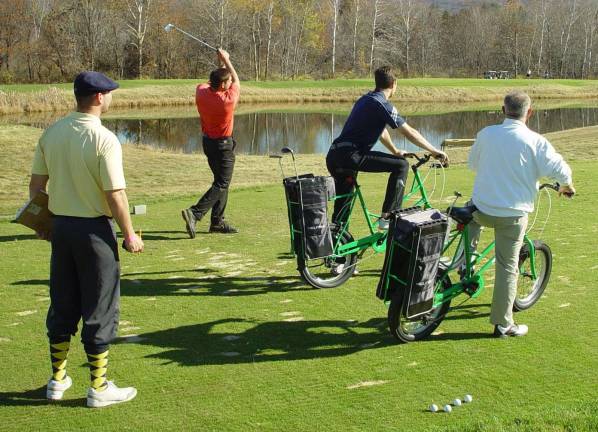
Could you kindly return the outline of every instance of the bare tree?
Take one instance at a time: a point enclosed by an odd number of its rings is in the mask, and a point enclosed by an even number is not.
[[[560,37],[560,46],[561,50],[560,61],[559,60],[560,66],[559,68],[560,72],[560,77],[564,76],[564,68],[565,68],[567,52],[568,52],[572,26],[576,23],[580,15],[577,9],[577,0],[570,0],[570,5],[567,16],[567,20],[564,24],[561,30]]]
[[[354,13],[353,28],[353,35],[352,42],[353,40],[352,51],[352,67],[354,71],[356,68],[356,58],[357,48],[356,50],[357,42],[357,34],[359,18],[360,10],[360,0],[353,0],[353,9]]]
[[[373,9],[373,17],[371,31],[370,59],[369,62],[369,75],[373,74],[374,53],[375,49],[376,39],[377,24],[379,19],[382,15],[381,9],[380,8],[381,4],[381,0],[374,0]]]
[[[77,18],[77,31],[82,37],[84,48],[83,52],[87,59],[87,66],[90,70],[94,70],[96,66],[96,60],[98,53],[100,43],[105,35],[105,19],[107,16],[107,12],[103,7],[105,2],[101,0],[77,0],[76,7],[79,13],[73,16]]]
[[[547,11],[547,7],[546,0],[541,0],[540,5],[541,10],[540,14],[541,18],[541,26],[539,48],[537,66],[537,75],[540,76],[541,72],[541,64],[543,52],[545,32],[546,32],[548,26]]]
[[[393,38],[399,43],[399,54],[404,60],[406,76],[410,76],[410,69],[411,51],[414,27],[420,11],[421,10],[417,7],[419,3],[415,0],[398,0],[398,7],[395,9],[398,13],[398,25],[394,27],[399,33],[398,37]]]
[[[2,45],[0,49],[0,70],[4,65],[6,70],[10,70],[10,63],[13,52],[19,43],[26,40],[27,36],[25,28],[21,25],[20,21],[25,13],[26,5],[24,0],[16,0],[10,3],[6,2],[0,2],[0,41]]]
[[[40,38],[45,19],[50,12],[53,4],[53,0],[28,0],[28,15],[30,19],[30,33],[28,49],[26,50],[27,54],[27,68],[30,81],[34,79],[34,66],[40,67],[42,63],[33,59],[35,49]]]
[[[337,26],[340,0],[329,0],[330,5],[332,8],[332,17],[333,15],[332,30],[332,77],[336,76],[335,75],[336,55],[336,42]]]
[[[149,15],[152,0],[126,0],[129,13],[127,24],[127,28],[129,33],[133,39],[132,45],[137,49],[138,61],[138,78],[142,78],[143,54],[143,49],[149,21],[150,13]]]
[[[267,35],[266,56],[265,73],[264,75],[265,79],[268,79],[270,70],[269,71],[270,61],[270,52],[272,41],[272,28],[274,13],[274,1],[272,0],[269,3],[267,13]]]
[[[240,75],[257,79],[294,78],[301,74],[317,77],[336,76],[347,71],[372,73],[378,63],[385,62],[402,69],[406,75],[477,76],[489,69],[511,70],[516,74],[525,69],[534,69],[540,77],[545,71],[566,77],[594,78],[598,71],[598,0],[518,0],[466,2],[459,9],[447,9],[422,0],[46,0],[0,0],[0,66],[4,80],[31,81],[67,80],[81,68],[98,68],[115,76],[190,77],[207,74],[215,65],[215,59],[194,41],[176,33],[166,33],[162,30],[164,23],[173,22],[215,46],[223,46],[233,54]]]

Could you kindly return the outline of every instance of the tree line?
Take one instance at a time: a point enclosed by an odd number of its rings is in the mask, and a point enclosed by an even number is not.
[[[368,77],[376,67],[383,64],[394,65],[403,77],[445,76],[450,77],[480,77],[488,70],[509,71],[512,76],[568,78],[596,78],[598,71],[598,0],[483,0],[453,11],[437,7],[432,0],[0,0],[0,83],[71,81],[80,70],[100,70],[116,78],[194,78],[205,75],[215,67],[215,55],[202,45],[177,31],[164,32],[164,25],[172,23],[212,45],[227,49],[242,78],[254,80],[350,77]]]

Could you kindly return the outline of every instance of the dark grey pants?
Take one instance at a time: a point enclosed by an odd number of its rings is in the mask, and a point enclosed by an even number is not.
[[[223,220],[228,198],[228,191],[232,178],[235,161],[235,155],[234,151],[236,144],[233,138],[217,139],[212,139],[205,137],[203,139],[203,148],[204,152],[207,157],[210,168],[213,173],[214,180],[210,188],[191,209],[197,219],[201,219],[211,208],[211,223],[218,226]]]
[[[112,220],[106,217],[86,218],[55,216],[53,220],[50,278],[50,294],[51,302],[48,312],[46,323],[50,341],[61,341],[77,333],[78,321],[83,320],[81,338],[87,353],[104,352],[116,334],[119,317],[120,279],[120,269],[116,236]]]

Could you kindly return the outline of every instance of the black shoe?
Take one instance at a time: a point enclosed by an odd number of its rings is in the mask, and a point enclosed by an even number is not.
[[[209,229],[210,234],[211,233],[220,233],[229,234],[238,233],[238,230],[227,222],[224,220],[217,224],[212,223]]]
[[[185,222],[187,232],[191,239],[195,238],[196,235],[195,226],[197,220],[194,215],[192,211],[189,209],[185,209],[183,210],[182,211],[182,216]]]

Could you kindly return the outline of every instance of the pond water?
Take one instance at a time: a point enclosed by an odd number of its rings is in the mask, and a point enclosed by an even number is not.
[[[340,132],[348,115],[327,113],[256,113],[235,115],[234,135],[237,142],[237,152],[243,154],[267,154],[275,152],[284,146],[289,146],[299,153],[326,153],[332,141]],[[141,143],[156,147],[189,153],[201,150],[201,138],[198,118],[167,118],[169,119],[138,120],[120,119],[104,120],[104,124],[116,133],[122,142]],[[406,116],[407,123],[419,130],[433,145],[439,147],[446,138],[474,138],[477,132],[485,126],[502,122],[502,112],[459,112],[431,115]],[[530,128],[540,133],[544,133],[598,124],[598,108],[563,108],[537,111],[529,124]],[[417,149],[395,131],[390,131],[396,146],[400,148],[411,150]],[[378,143],[377,148],[382,149],[382,145]]]
[[[277,152],[282,146],[289,146],[299,153],[326,153],[332,140],[339,134],[348,115],[348,107],[343,107],[342,113],[310,112],[309,105],[304,105],[306,112],[286,112],[282,109],[265,112],[244,108],[243,113],[235,115],[234,135],[237,142],[237,152],[241,154],[262,155]],[[157,148],[188,153],[201,152],[201,138],[199,120],[192,106],[182,110],[155,112],[145,116],[136,113],[120,112],[114,117],[107,115],[102,118],[103,125],[115,132],[123,144],[142,144]],[[445,138],[474,138],[477,132],[485,126],[502,122],[502,113],[498,111],[465,111],[446,113],[404,116],[409,124],[418,129],[433,145],[439,147]],[[530,128],[540,133],[545,133],[598,124],[598,107],[566,108],[544,109],[536,111],[529,124]],[[64,113],[21,117],[16,122],[45,127]],[[411,151],[417,149],[395,131],[390,131],[396,146]],[[376,148],[383,150],[379,142]]]

